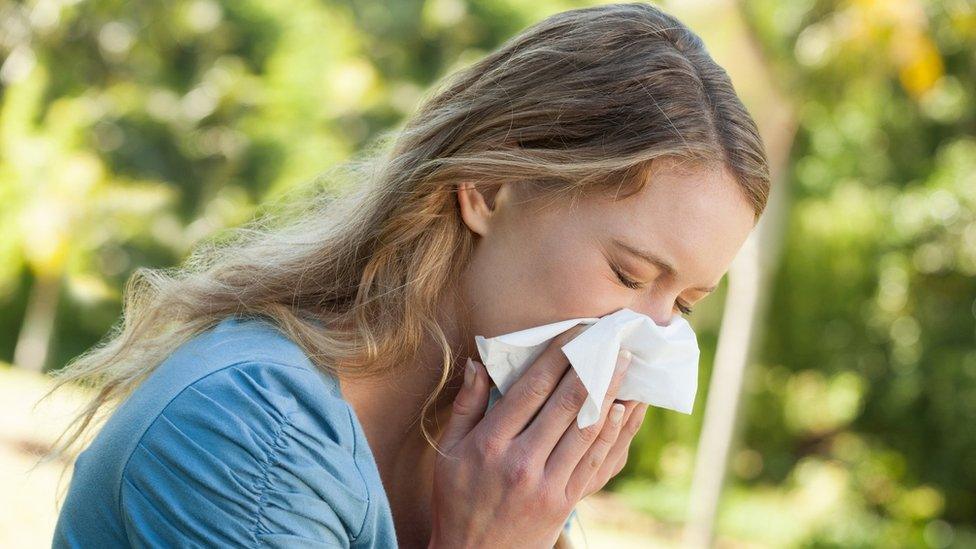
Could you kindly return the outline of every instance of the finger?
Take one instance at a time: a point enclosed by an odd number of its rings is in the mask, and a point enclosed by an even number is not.
[[[566,487],[566,497],[572,501],[576,501],[584,495],[583,491],[589,484],[591,480],[599,471],[618,436],[619,431],[622,425],[622,420],[625,409],[624,404],[614,402],[596,440],[587,450],[573,472]]]
[[[577,373],[573,368],[568,368],[560,382],[537,416],[533,419],[531,424],[517,437],[519,445],[534,454],[548,457],[569,426],[574,421],[587,397],[588,393]]]
[[[615,441],[599,471],[592,479],[584,494],[588,495],[598,491],[604,487],[609,480],[618,474],[626,463],[630,447],[644,417],[648,405],[635,401],[625,401],[626,410],[622,422],[622,426]]]
[[[638,431],[648,405],[636,401],[632,401],[622,422],[622,427],[618,437],[610,451],[607,460],[601,473],[605,473],[607,481],[614,476],[618,464],[622,461],[626,462],[626,456],[635,436]]]
[[[559,385],[545,404],[538,415],[520,436],[519,444],[531,452],[549,456],[570,425],[575,422],[580,410],[589,394],[574,369],[570,368]],[[619,355],[611,385],[616,381],[618,385],[629,364],[630,352],[622,351]],[[608,396],[613,399],[608,390]]]
[[[636,436],[640,431],[642,426],[646,419],[648,406],[647,404],[642,404],[632,413],[632,417],[625,423],[623,429],[628,431],[629,442],[625,445],[625,449],[618,458],[614,468],[610,476],[611,478],[619,474],[626,464],[630,446]]]
[[[490,388],[488,375],[483,365],[468,358],[465,367],[464,380],[461,388],[455,398],[452,408],[452,413],[445,427],[441,443],[447,449],[452,448],[466,436],[483,418],[487,407]]]
[[[508,440],[515,438],[528,424],[546,402],[568,368],[569,362],[560,348],[584,331],[589,326],[581,324],[569,329],[554,338],[537,358],[490,409],[486,417],[486,428],[501,440]]]
[[[547,460],[546,473],[557,485],[565,485],[583,456],[589,448],[602,429],[602,425],[615,398],[630,358],[630,352],[623,351],[618,358],[617,365],[601,409],[600,417],[596,423],[584,429],[579,428],[576,421],[569,421],[569,426],[562,434]]]

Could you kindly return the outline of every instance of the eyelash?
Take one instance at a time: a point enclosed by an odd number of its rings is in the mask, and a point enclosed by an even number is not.
[[[640,289],[644,287],[644,285],[631,279],[622,273],[614,264],[610,266],[622,284],[632,289]],[[682,314],[687,315],[692,314],[693,309],[684,305],[681,303],[676,301],[675,305]]]

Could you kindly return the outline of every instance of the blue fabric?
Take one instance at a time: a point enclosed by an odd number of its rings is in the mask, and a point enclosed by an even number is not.
[[[390,506],[373,457],[355,413],[342,396],[335,378],[316,369],[295,344],[264,320],[227,318],[214,328],[194,338],[171,354],[111,416],[89,447],[79,456],[53,540],[53,547],[397,547]]]

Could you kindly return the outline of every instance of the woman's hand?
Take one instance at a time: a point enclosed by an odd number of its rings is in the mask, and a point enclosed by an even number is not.
[[[482,365],[474,362],[466,366],[465,381],[454,402],[453,412],[440,443],[445,455],[436,456],[433,486],[431,547],[480,547],[485,546],[552,547],[573,507],[585,496],[598,490],[624,466],[631,441],[642,420],[647,405],[634,402],[613,403],[630,358],[629,352],[622,352],[596,424],[580,431],[575,419],[588,394],[560,348],[586,328],[581,324],[554,338],[539,357],[486,414],[491,379]]]

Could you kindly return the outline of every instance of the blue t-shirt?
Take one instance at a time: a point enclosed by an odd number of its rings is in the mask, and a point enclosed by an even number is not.
[[[316,368],[297,345],[266,320],[231,316],[181,346],[154,370],[110,417],[89,446],[79,455],[53,539],[53,547],[368,547],[397,548],[392,511],[372,453],[354,410],[342,397],[337,378]]]

